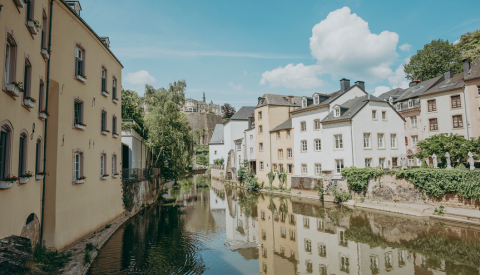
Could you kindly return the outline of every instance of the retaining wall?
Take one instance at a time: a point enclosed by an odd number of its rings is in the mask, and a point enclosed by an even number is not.
[[[123,182],[124,202],[124,206],[126,214],[138,212],[143,206],[155,202],[161,189],[163,181],[160,176],[156,176],[147,180],[147,179],[137,182]]]

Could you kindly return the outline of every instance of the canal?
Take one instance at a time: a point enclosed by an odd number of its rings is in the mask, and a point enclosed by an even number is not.
[[[258,193],[252,194],[240,189],[229,188],[221,183],[202,176],[195,176],[182,179],[164,195],[164,199],[146,209],[123,225],[112,237],[102,250],[90,269],[89,274],[318,274],[322,275],[357,274],[456,274],[480,274],[480,229],[465,225],[436,221],[432,219],[353,209],[334,204],[293,197],[272,196]]]

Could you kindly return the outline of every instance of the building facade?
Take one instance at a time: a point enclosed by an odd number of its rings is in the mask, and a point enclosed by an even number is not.
[[[285,188],[291,188],[291,177],[295,174],[294,161],[295,154],[294,149],[294,133],[292,125],[292,119],[291,117],[270,131],[271,151],[272,170],[277,176],[274,181],[273,185],[278,187],[280,183],[280,179],[278,177],[278,173],[287,173],[287,179]]]
[[[209,144],[209,163],[210,165],[214,164],[215,160],[224,158],[224,125],[222,124],[217,124],[216,126]]]
[[[210,103],[206,103],[205,93],[203,93],[203,101],[201,101],[190,98],[185,99],[185,104],[181,107],[181,111],[185,113],[189,113],[193,112],[200,113],[209,113],[222,116],[223,115],[220,104],[214,104],[212,100]]]
[[[465,97],[466,105],[469,105],[470,120],[470,124],[469,126],[471,137],[477,138],[480,137],[480,58],[471,63],[467,61],[464,64],[464,71],[465,93]]]

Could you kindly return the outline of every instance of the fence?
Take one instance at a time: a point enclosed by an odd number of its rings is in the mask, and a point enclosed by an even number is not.
[[[224,169],[224,165],[223,164],[221,165],[210,165],[211,169],[219,169],[223,170]]]
[[[137,180],[141,181],[148,177],[151,177],[156,176],[160,174],[160,168],[131,168],[127,169],[122,169],[122,181]]]

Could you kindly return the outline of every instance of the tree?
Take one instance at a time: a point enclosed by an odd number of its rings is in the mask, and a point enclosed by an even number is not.
[[[124,122],[122,121],[122,129],[130,129],[132,128],[143,137],[145,138],[144,127],[144,119],[142,114],[143,110],[141,106],[141,99],[135,91],[127,90],[122,90],[122,120],[128,120],[128,119],[133,120],[136,124],[128,121]]]
[[[235,108],[228,103],[225,103],[221,108],[223,112],[223,118],[229,119],[230,118],[235,114],[236,110]]]
[[[184,174],[192,162],[193,144],[193,138],[191,134],[191,129],[188,124],[186,116],[181,112],[178,106],[183,106],[185,100],[184,93],[186,85],[185,81],[177,81],[174,85],[170,84],[168,90],[162,88],[155,90],[151,85],[146,85],[146,90],[145,101],[148,107],[148,112],[145,118],[145,127],[148,131],[148,135],[146,143],[153,152],[152,163],[153,167],[161,167],[162,176],[166,179],[177,179]]]
[[[462,63],[462,57],[459,48],[452,44],[447,40],[438,39],[426,44],[423,49],[417,51],[417,53],[411,57],[409,63],[404,66],[404,71],[406,74],[406,78],[412,80],[418,79],[423,81],[432,78],[443,75],[444,72],[451,70],[455,73],[459,73],[463,70]]]
[[[249,169],[249,164],[248,160],[244,160],[243,164],[240,167],[237,173],[237,178],[241,184],[244,184],[246,181],[249,175],[248,172],[249,174],[248,167]]]
[[[287,179],[287,175],[286,172],[282,173],[281,174],[278,170],[277,172],[279,181],[279,189],[282,190],[287,187],[286,184]]]
[[[449,134],[438,134],[430,137],[418,142],[416,146],[419,150],[414,156],[417,158],[425,159],[430,157],[434,154],[441,159],[443,164],[446,164],[445,152],[449,152],[452,162],[456,162],[469,157],[467,152],[472,151],[473,154],[478,155],[478,144],[478,140],[474,139],[468,140],[455,134]]]
[[[475,61],[478,58],[480,58],[480,30],[477,30],[472,33],[469,32],[461,36],[459,43],[455,45],[460,51],[463,60],[464,59],[468,60],[471,62]]]
[[[267,174],[267,176],[269,180],[270,189],[271,187],[272,189],[272,184],[276,176],[276,174],[271,171]]]

